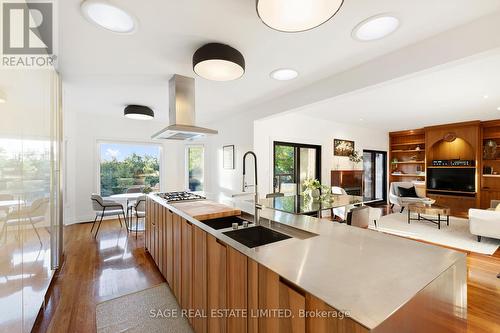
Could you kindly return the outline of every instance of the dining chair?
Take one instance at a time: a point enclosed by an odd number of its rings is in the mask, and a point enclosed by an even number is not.
[[[0,201],[10,201],[14,200],[14,196],[9,194],[0,194]],[[0,207],[0,212],[7,214],[9,213],[10,209],[9,207],[2,207],[1,209]]]
[[[284,197],[284,193],[275,192],[277,193],[272,193],[266,194],[266,198],[273,198],[280,197]]]
[[[113,216],[117,216],[119,220],[121,228],[123,225],[120,216],[121,215],[123,216],[126,223],[126,216],[122,204],[115,201],[109,200],[104,200],[100,195],[93,193],[91,196],[92,207],[96,214],[92,227],[90,232],[92,233],[93,230],[98,218],[100,218],[99,222],[94,238],[96,238],[101,225],[102,221],[104,217]],[[126,224],[126,228],[128,233],[128,225]]]
[[[0,239],[3,237],[6,242],[7,236],[7,228],[10,226],[31,226],[35,232],[39,241],[41,246],[43,246],[43,243],[35,224],[45,221],[49,205],[49,198],[43,197],[45,198],[40,198],[33,201],[30,206],[25,207],[18,209],[9,212],[5,218],[4,224],[0,233]]]
[[[348,208],[346,207],[340,207],[338,208],[333,208],[330,210],[332,217],[333,220],[335,220],[335,216],[337,216],[343,221],[345,221],[347,217]],[[332,194],[337,195],[347,195],[347,193],[343,188],[336,186],[332,186],[331,188]]]
[[[126,193],[142,193],[144,189],[144,186],[134,186],[127,188]]]
[[[352,209],[351,210],[348,215],[347,224],[353,226],[361,228],[367,229],[369,225],[369,215],[370,207],[366,206],[362,206],[360,207],[356,207]]]
[[[145,218],[146,214],[146,195],[145,195],[138,197],[137,200],[133,206],[133,210],[132,215],[135,213],[136,220],[135,229],[135,235],[137,239],[137,235],[138,229],[139,218]]]
[[[369,221],[373,221],[374,224],[376,228],[378,228],[377,223],[380,219],[382,215],[382,209],[380,208],[373,207],[369,207]]]

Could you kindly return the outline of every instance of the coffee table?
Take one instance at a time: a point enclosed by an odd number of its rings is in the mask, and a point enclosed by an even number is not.
[[[449,222],[450,208],[446,206],[442,205],[436,204],[429,205],[421,203],[412,203],[407,206],[408,214],[408,225],[412,221],[419,221],[424,220],[433,223],[437,225],[439,230],[441,227],[441,222],[447,221],[446,222],[449,227]],[[421,217],[422,214],[434,216],[437,216],[437,219],[433,218]],[[416,213],[418,217],[414,219],[411,215],[411,213]],[[441,218],[446,215],[446,220]]]

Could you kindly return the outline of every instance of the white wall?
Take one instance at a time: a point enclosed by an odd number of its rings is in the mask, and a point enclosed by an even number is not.
[[[362,153],[363,149],[387,151],[388,147],[388,132],[381,130],[379,131],[320,119],[297,113],[290,113],[282,115],[256,120],[254,126],[254,148],[259,160],[258,170],[259,174],[259,191],[262,196],[272,192],[273,142],[279,141],[318,145],[322,145],[322,162],[321,179],[323,184],[330,185],[330,170],[353,170],[353,163],[346,157],[333,156],[333,142],[335,138],[355,141],[355,149]],[[359,163],[355,168],[362,169],[362,163]]]
[[[253,119],[247,115],[239,115],[234,117],[224,119],[207,125],[207,127],[219,130],[219,135],[210,136],[206,140],[205,146],[206,152],[206,190],[208,196],[221,202],[232,203],[231,194],[242,192],[242,160],[244,153],[253,149]],[[222,148],[226,145],[235,145],[235,170],[223,169],[223,157]],[[253,167],[248,167],[248,174],[252,174]],[[252,183],[254,178],[248,177],[248,182]],[[253,161],[249,158],[247,163],[252,165]]]
[[[152,134],[167,125],[161,122],[132,120],[119,116],[104,116],[88,113],[73,113],[69,111],[65,114],[66,165],[65,204],[65,224],[89,221],[93,220],[95,216],[91,208],[90,197],[91,193],[98,192],[98,149],[97,142],[102,140],[107,141],[157,143],[161,144],[163,149],[161,169],[162,191],[173,191],[185,189],[184,174],[184,143],[172,141],[154,141],[150,139]]]

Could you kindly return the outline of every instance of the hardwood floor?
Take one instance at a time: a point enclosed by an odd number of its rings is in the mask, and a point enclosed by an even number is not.
[[[96,331],[95,310],[97,303],[120,296],[145,289],[165,281],[144,248],[142,232],[138,234],[137,241],[133,232],[128,238],[125,228],[121,228],[117,220],[109,220],[102,223],[97,240],[90,233],[91,223],[72,225],[65,228],[65,260],[51,287],[49,300],[45,310],[39,317],[32,332],[83,332],[88,333]]]
[[[102,226],[97,241],[90,234],[91,223],[68,226],[65,231],[65,263],[56,278],[51,290],[51,297],[45,310],[38,319],[33,332],[95,332],[95,308],[97,303],[156,285],[164,281],[149,255],[144,249],[143,237],[140,233],[137,240],[133,234],[128,237],[124,228],[120,229],[118,221],[105,221]],[[493,256],[468,253],[468,333],[500,332],[500,279],[495,277],[500,271],[500,249]]]

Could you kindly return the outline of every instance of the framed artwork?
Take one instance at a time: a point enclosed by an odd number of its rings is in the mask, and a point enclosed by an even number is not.
[[[226,145],[228,146],[223,146],[223,169],[234,169],[234,163],[235,159],[234,152],[234,145]]]
[[[351,155],[354,151],[355,146],[354,145],[354,141],[345,140],[341,139],[334,139],[334,155],[337,156],[345,156],[347,157]]]

